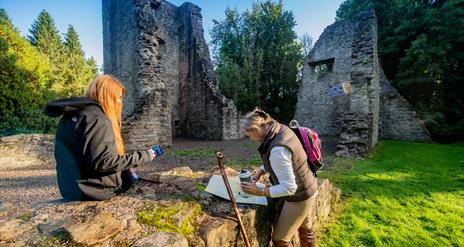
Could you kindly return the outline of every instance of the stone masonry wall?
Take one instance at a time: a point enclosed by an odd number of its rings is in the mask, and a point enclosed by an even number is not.
[[[391,85],[381,71],[377,48],[377,23],[374,11],[366,11],[358,14],[353,20],[339,21],[327,27],[306,59],[303,69],[303,82],[298,93],[298,101],[294,117],[301,125],[313,128],[321,135],[334,136],[338,138],[337,154],[342,156],[357,157],[365,155],[377,142],[380,137],[390,139],[413,140],[430,140],[429,135],[422,122],[411,109],[410,105],[405,101]],[[315,68],[324,63],[329,64],[333,63],[333,67],[324,73],[318,74]],[[344,90],[343,83],[348,86],[349,90]]]
[[[337,148],[337,154],[343,156],[353,156],[357,157],[362,156],[368,152],[378,142],[379,112],[379,68],[377,52],[377,23],[374,11],[369,11],[358,14],[356,20],[356,24],[352,46],[350,109],[345,115],[342,130]]]
[[[327,27],[306,59],[303,68],[303,81],[299,91],[295,114],[294,118],[303,126],[310,126],[321,135],[328,135],[337,136],[341,133],[341,129],[344,113],[347,109],[349,101],[349,97],[343,94],[331,94],[332,91],[341,87],[342,82],[350,80],[351,54],[351,47],[353,35],[353,23],[345,21]],[[333,70],[322,76],[318,76],[314,70],[315,64],[328,59],[334,59]]]
[[[232,101],[224,97],[220,92],[215,74],[211,62],[208,48],[203,36],[202,19],[199,7],[190,3],[184,3],[179,9],[179,21],[181,24],[179,30],[180,39],[183,40],[180,53],[181,61],[180,66],[183,73],[181,81],[186,81],[183,90],[184,96],[179,98],[181,101],[183,117],[180,118],[179,135],[189,137],[203,139],[236,139],[240,137],[238,112],[234,106]]]
[[[120,79],[127,89],[124,105],[123,133],[127,150],[148,147],[156,143],[168,146],[172,145],[172,138],[177,136],[206,139],[235,139],[240,137],[239,126],[239,115],[232,102],[221,95],[210,59],[208,48],[203,36],[201,9],[195,5],[186,3],[179,7],[162,0],[109,0],[103,2],[104,70]]]
[[[412,108],[410,104],[406,101],[392,85],[385,75],[382,69],[380,74],[381,92],[381,107],[380,111],[381,123],[380,137],[387,139],[399,140],[418,141],[431,141],[430,134],[423,122]]]

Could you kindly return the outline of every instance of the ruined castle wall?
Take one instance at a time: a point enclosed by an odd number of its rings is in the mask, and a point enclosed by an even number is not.
[[[380,134],[382,138],[387,139],[401,140],[418,141],[431,141],[430,135],[423,122],[409,104],[391,84],[381,69],[380,79],[381,85],[381,92],[380,96],[381,100],[381,109],[380,113],[381,121],[381,127]]]
[[[239,118],[238,113],[232,101],[224,97],[220,92],[215,74],[210,59],[208,47],[203,37],[202,16],[199,7],[190,3],[184,3],[179,9],[179,20],[180,24],[179,31],[181,42],[179,65],[182,85],[181,90],[184,96],[179,99],[182,115],[179,121],[179,132],[180,136],[202,139],[236,139],[240,137],[239,128]]]
[[[379,64],[377,50],[377,23],[374,11],[367,11],[359,14],[355,20],[356,24],[354,31],[354,36],[352,45],[351,66],[351,83],[350,106],[349,110],[344,117],[342,130],[337,148],[337,154],[344,156],[352,156],[356,157],[365,155],[378,141],[379,119],[379,77]]]
[[[299,89],[298,100],[294,117],[301,125],[310,127],[316,130],[319,134],[337,136],[341,133],[341,129],[344,113],[349,106],[349,97],[342,93],[340,93],[342,82],[350,80],[351,59],[351,47],[353,36],[353,23],[346,21],[342,21],[329,26],[325,29],[309,55],[305,60],[303,71],[303,81]],[[333,64],[332,71],[319,76],[314,72],[316,64],[333,59]]]
[[[103,1],[103,11],[113,18],[104,19],[104,29],[112,39],[105,48],[111,51],[105,59],[105,73],[112,73],[121,80],[128,90],[124,101],[123,122],[123,134],[127,150],[150,147],[158,142],[168,146],[172,144],[171,125],[170,85],[161,61],[166,40],[161,39],[163,32],[158,32],[158,28],[164,19],[157,15],[155,9],[160,8],[166,15],[177,12],[175,6],[154,1],[144,0],[123,1],[119,0]],[[112,60],[121,60],[125,62],[114,64]],[[127,28],[119,23],[132,23]],[[118,43],[127,44],[119,47]]]
[[[301,125],[313,127],[320,135],[338,136],[337,155],[349,157],[361,157],[368,153],[370,149],[374,147],[380,137],[390,139],[430,141],[429,134],[424,125],[406,101],[391,85],[381,70],[378,54],[377,39],[377,22],[374,10],[372,10],[359,13],[353,20],[339,21],[327,27],[306,59],[303,71],[303,82],[300,88],[296,110],[295,117]],[[333,63],[333,69],[321,75],[317,73],[318,65]]]
[[[137,39],[136,9],[130,0],[116,4],[116,1],[102,1],[102,11],[103,23],[104,69],[105,73],[115,75],[125,86],[127,90],[124,99],[124,114],[132,112],[135,106],[135,97],[137,94],[137,83],[138,75],[133,72],[137,70],[136,55],[136,51],[132,48],[136,47]]]
[[[128,89],[124,104],[124,114],[123,133],[127,149],[132,149],[151,146],[156,143],[171,146],[173,137],[177,136],[206,139],[232,139],[239,138],[239,115],[232,102],[221,95],[211,62],[207,45],[203,37],[201,9],[195,5],[186,3],[179,7],[162,0],[109,0],[103,2],[105,43],[105,73],[112,73],[120,79]]]
[[[184,115],[185,119],[182,127],[184,130],[182,135],[185,136],[204,139],[208,138],[218,139],[222,139],[222,126],[210,124],[213,122],[222,122],[221,104],[208,104],[213,100],[217,100],[218,95],[214,95],[213,90],[214,84],[213,77],[208,74],[208,69],[202,60],[202,56],[209,56],[204,40],[202,40],[203,32],[201,23],[202,19],[200,12],[200,8],[190,3],[184,3],[180,8],[179,18],[181,23],[180,34],[185,45],[181,55],[186,58],[180,59],[186,62],[181,66],[187,66],[187,73],[185,78],[186,84],[186,95],[184,104],[186,107]]]

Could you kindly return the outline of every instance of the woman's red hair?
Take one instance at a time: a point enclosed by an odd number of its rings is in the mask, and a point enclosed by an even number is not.
[[[113,76],[109,75],[99,75],[89,84],[85,93],[85,97],[95,101],[100,104],[105,114],[111,122],[113,130],[115,137],[117,152],[119,155],[123,155],[125,153],[124,144],[121,134],[121,130],[122,124],[121,120],[122,110],[122,97],[126,90],[122,83],[118,79]]]

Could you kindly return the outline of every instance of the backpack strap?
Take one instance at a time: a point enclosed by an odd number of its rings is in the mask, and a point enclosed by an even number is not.
[[[312,142],[311,140],[312,147],[314,151],[315,158],[316,160],[320,160],[321,156],[320,147],[321,145],[320,140],[317,133],[313,130],[309,128],[307,129],[310,131],[311,137]]]
[[[311,145],[306,131],[304,128],[298,128],[301,136],[303,140],[304,147],[311,161],[311,162],[315,162],[316,160],[312,151]]]

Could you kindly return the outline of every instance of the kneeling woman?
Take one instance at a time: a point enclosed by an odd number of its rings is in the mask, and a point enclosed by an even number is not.
[[[45,109],[45,114],[52,117],[62,116],[57,129],[55,141],[55,152],[56,166],[59,190],[63,198],[67,200],[103,200],[108,199],[130,188],[136,178],[135,174],[131,168],[150,161],[156,156],[151,149],[129,153],[125,153],[124,145],[121,133],[122,98],[125,92],[125,88],[114,76],[102,75],[96,78],[88,87],[85,93],[85,97],[77,97],[49,102]]]
[[[250,112],[245,116],[244,123],[244,133],[251,140],[260,144],[258,151],[259,151],[263,162],[263,166],[255,172],[252,178],[252,183],[242,183],[242,189],[249,194],[264,196],[275,198],[283,198],[285,202],[277,222],[275,226],[272,238],[275,246],[292,246],[291,239],[298,231],[301,247],[315,246],[316,237],[312,227],[311,213],[318,188],[317,181],[310,169],[307,162],[307,156],[298,138],[291,129],[286,126],[279,123],[273,119],[265,112],[257,108],[254,111]],[[255,184],[264,172],[269,172],[271,182],[274,186],[261,189]]]

